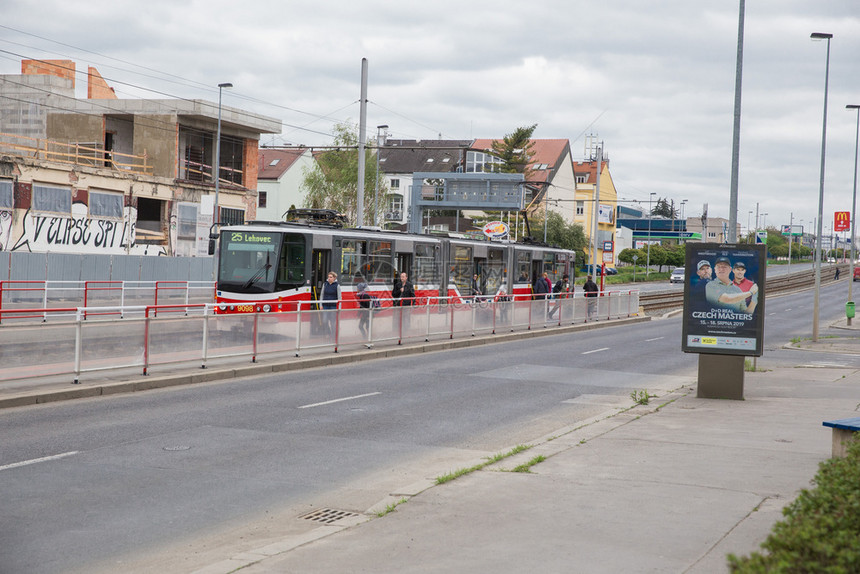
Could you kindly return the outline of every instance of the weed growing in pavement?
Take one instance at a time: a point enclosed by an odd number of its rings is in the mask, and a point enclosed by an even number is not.
[[[526,463],[517,466],[512,469],[512,472],[518,472],[527,473],[531,472],[530,468],[535,465],[546,460],[546,458],[542,455],[538,455],[530,460]]]
[[[398,501],[388,505],[386,507],[384,510],[377,513],[377,517],[382,517],[394,511],[398,505],[408,502],[407,498],[403,497]]]
[[[631,399],[636,403],[640,405],[648,405],[651,397],[657,395],[649,395],[647,390],[635,390],[630,393]]]
[[[435,483],[437,486],[453,480],[467,474],[480,470],[489,465],[524,451],[532,447],[531,445],[518,445],[506,453],[499,453],[486,459],[486,462],[475,465],[471,467],[457,470],[437,477]]]

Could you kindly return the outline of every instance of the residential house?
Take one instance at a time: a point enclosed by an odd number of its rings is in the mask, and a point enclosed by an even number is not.
[[[201,100],[170,100],[119,99],[94,67],[88,69],[87,99],[75,97],[76,63],[65,60],[23,60],[21,75],[0,75],[0,250],[84,253],[128,253],[170,255],[205,255],[217,196],[220,223],[238,223],[255,218],[258,159],[257,152],[260,135],[281,132],[280,120]],[[218,195],[214,186],[215,144],[219,114],[221,118]]]
[[[409,140],[384,138],[380,140],[378,150],[379,171],[383,174],[388,193],[383,213],[383,224],[388,227],[405,227],[411,213],[409,202],[412,174],[416,172],[437,172],[442,173],[465,172],[467,154],[472,140]],[[431,219],[430,226],[448,225],[448,217],[444,223]]]
[[[569,223],[574,223],[574,212],[573,208],[576,186],[569,140],[565,139],[531,139],[533,157],[526,176],[524,207],[532,219],[543,219],[544,213],[548,210],[558,213]],[[487,156],[491,155],[493,142],[500,140],[478,139],[471,144],[476,154],[483,152]],[[524,222],[517,218],[519,228],[517,235],[525,233]],[[537,235],[536,231],[532,229],[532,234]]]
[[[304,197],[302,189],[305,172],[312,169],[315,161],[310,149],[289,149],[261,148],[259,154],[256,220],[281,221],[291,206],[303,207]]]

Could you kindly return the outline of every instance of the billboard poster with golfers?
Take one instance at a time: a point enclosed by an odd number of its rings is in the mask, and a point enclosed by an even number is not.
[[[764,326],[764,290],[766,270],[766,245],[719,244],[713,243],[686,243],[682,352],[755,356],[761,356],[763,350]]]

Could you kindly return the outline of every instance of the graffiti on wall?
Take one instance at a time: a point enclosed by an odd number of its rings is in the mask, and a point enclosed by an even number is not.
[[[14,241],[14,247],[10,238],[16,235],[11,223],[11,211],[8,218],[9,240],[3,241],[3,229],[0,225],[0,249],[19,250],[34,252],[107,253],[144,253],[147,246],[139,246],[134,243],[135,233],[136,209],[132,207],[125,207],[123,220],[95,219],[87,217],[87,205],[80,203],[73,203],[71,217],[34,213],[28,210],[22,219],[20,233]]]
[[[12,212],[8,210],[0,210],[0,251],[8,250],[11,245],[12,231]]]

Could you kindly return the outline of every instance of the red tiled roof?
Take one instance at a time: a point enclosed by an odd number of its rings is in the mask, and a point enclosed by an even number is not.
[[[261,148],[258,154],[258,179],[275,180],[279,179],[305,152],[307,150],[285,150]],[[272,165],[274,160],[278,160],[276,164]]]
[[[587,178],[586,183],[592,183],[596,181],[596,160],[589,160],[591,161],[577,162],[573,162],[573,170],[575,175],[587,174]],[[603,161],[601,173],[608,165],[608,161]]]

